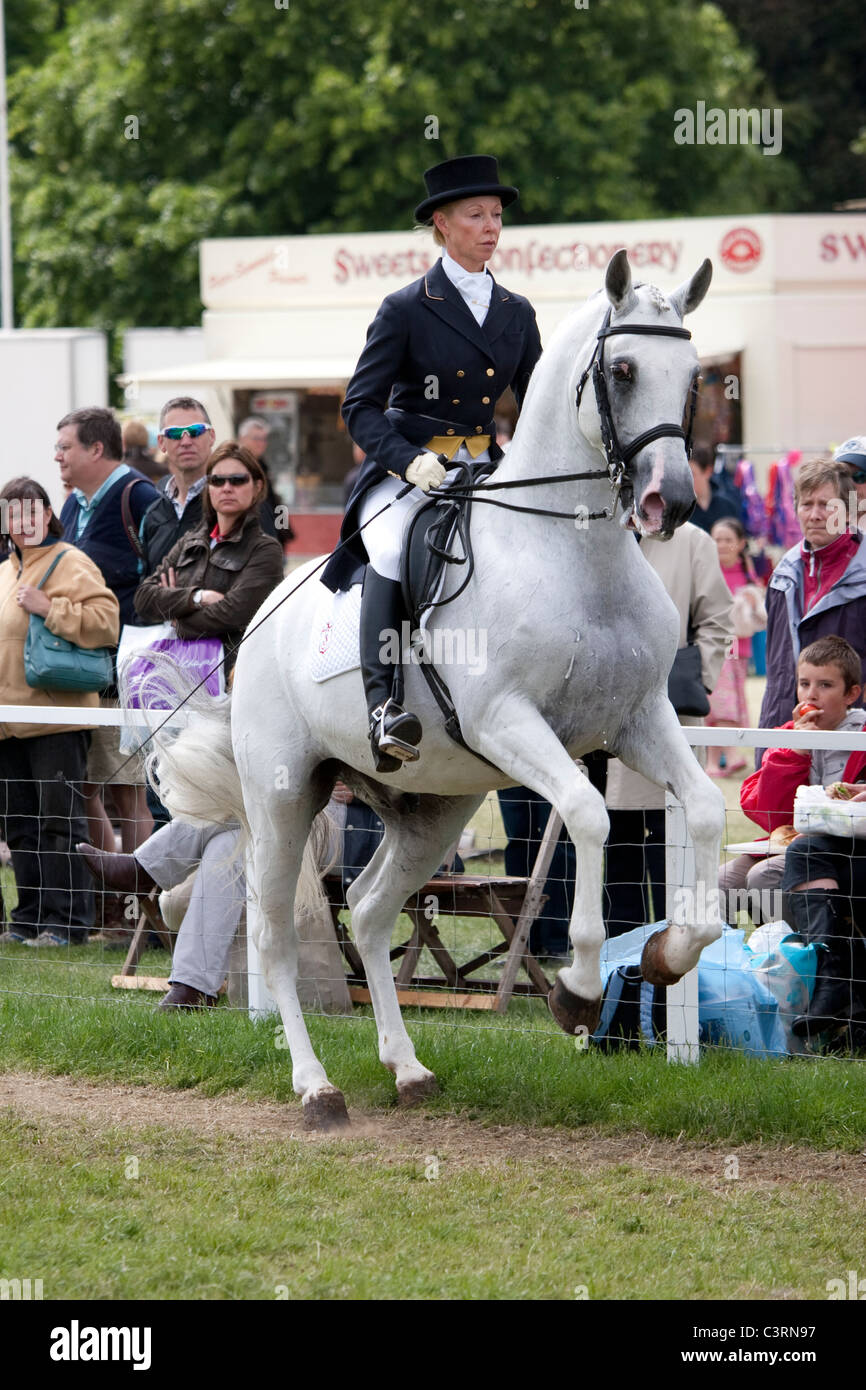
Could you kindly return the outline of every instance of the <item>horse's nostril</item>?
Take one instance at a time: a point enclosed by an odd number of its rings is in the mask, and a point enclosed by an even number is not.
[[[664,518],[666,510],[664,500],[659,492],[654,491],[643,494],[640,504],[640,512],[649,529],[654,530],[660,527]]]

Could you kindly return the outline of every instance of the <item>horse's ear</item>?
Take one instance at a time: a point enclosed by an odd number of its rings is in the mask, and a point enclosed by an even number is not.
[[[671,305],[676,311],[681,319],[698,307],[704,298],[711,282],[713,270],[712,263],[709,259],[705,259],[692,277],[677,288],[669,297]]]
[[[633,287],[630,267],[625,249],[620,249],[612,257],[607,267],[605,279],[605,290],[615,313],[628,312],[637,306],[637,298]]]

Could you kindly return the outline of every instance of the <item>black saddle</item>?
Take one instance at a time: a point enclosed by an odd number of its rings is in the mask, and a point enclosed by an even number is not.
[[[428,501],[412,517],[405,536],[401,564],[403,598],[412,634],[418,631],[424,617],[434,609],[445,606],[462,592],[472,575],[473,563],[469,534],[472,502],[466,495],[467,483],[477,483],[493,472],[496,463],[487,462],[480,464],[464,465],[452,486],[464,495],[450,498],[446,487]],[[464,740],[457,715],[446,683],[431,661],[423,659],[423,646],[417,663],[443,713],[446,731],[456,743],[479,756]],[[462,569],[460,583],[444,597],[440,596],[446,587],[448,565]]]

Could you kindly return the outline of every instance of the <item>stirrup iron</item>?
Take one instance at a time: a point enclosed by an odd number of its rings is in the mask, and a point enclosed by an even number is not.
[[[401,761],[412,762],[419,760],[420,756],[418,749],[415,745],[385,730],[385,719],[390,712],[403,715],[408,713],[390,696],[384,703],[372,710],[370,732],[375,738],[378,749],[383,753]]]

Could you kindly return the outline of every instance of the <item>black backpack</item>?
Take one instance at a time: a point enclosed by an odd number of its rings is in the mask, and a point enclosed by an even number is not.
[[[643,979],[639,964],[617,966],[609,977],[603,994],[601,1015],[598,1027],[591,1039],[602,1051],[637,1050],[643,1045],[651,1047],[666,1038],[666,988],[654,986]]]

